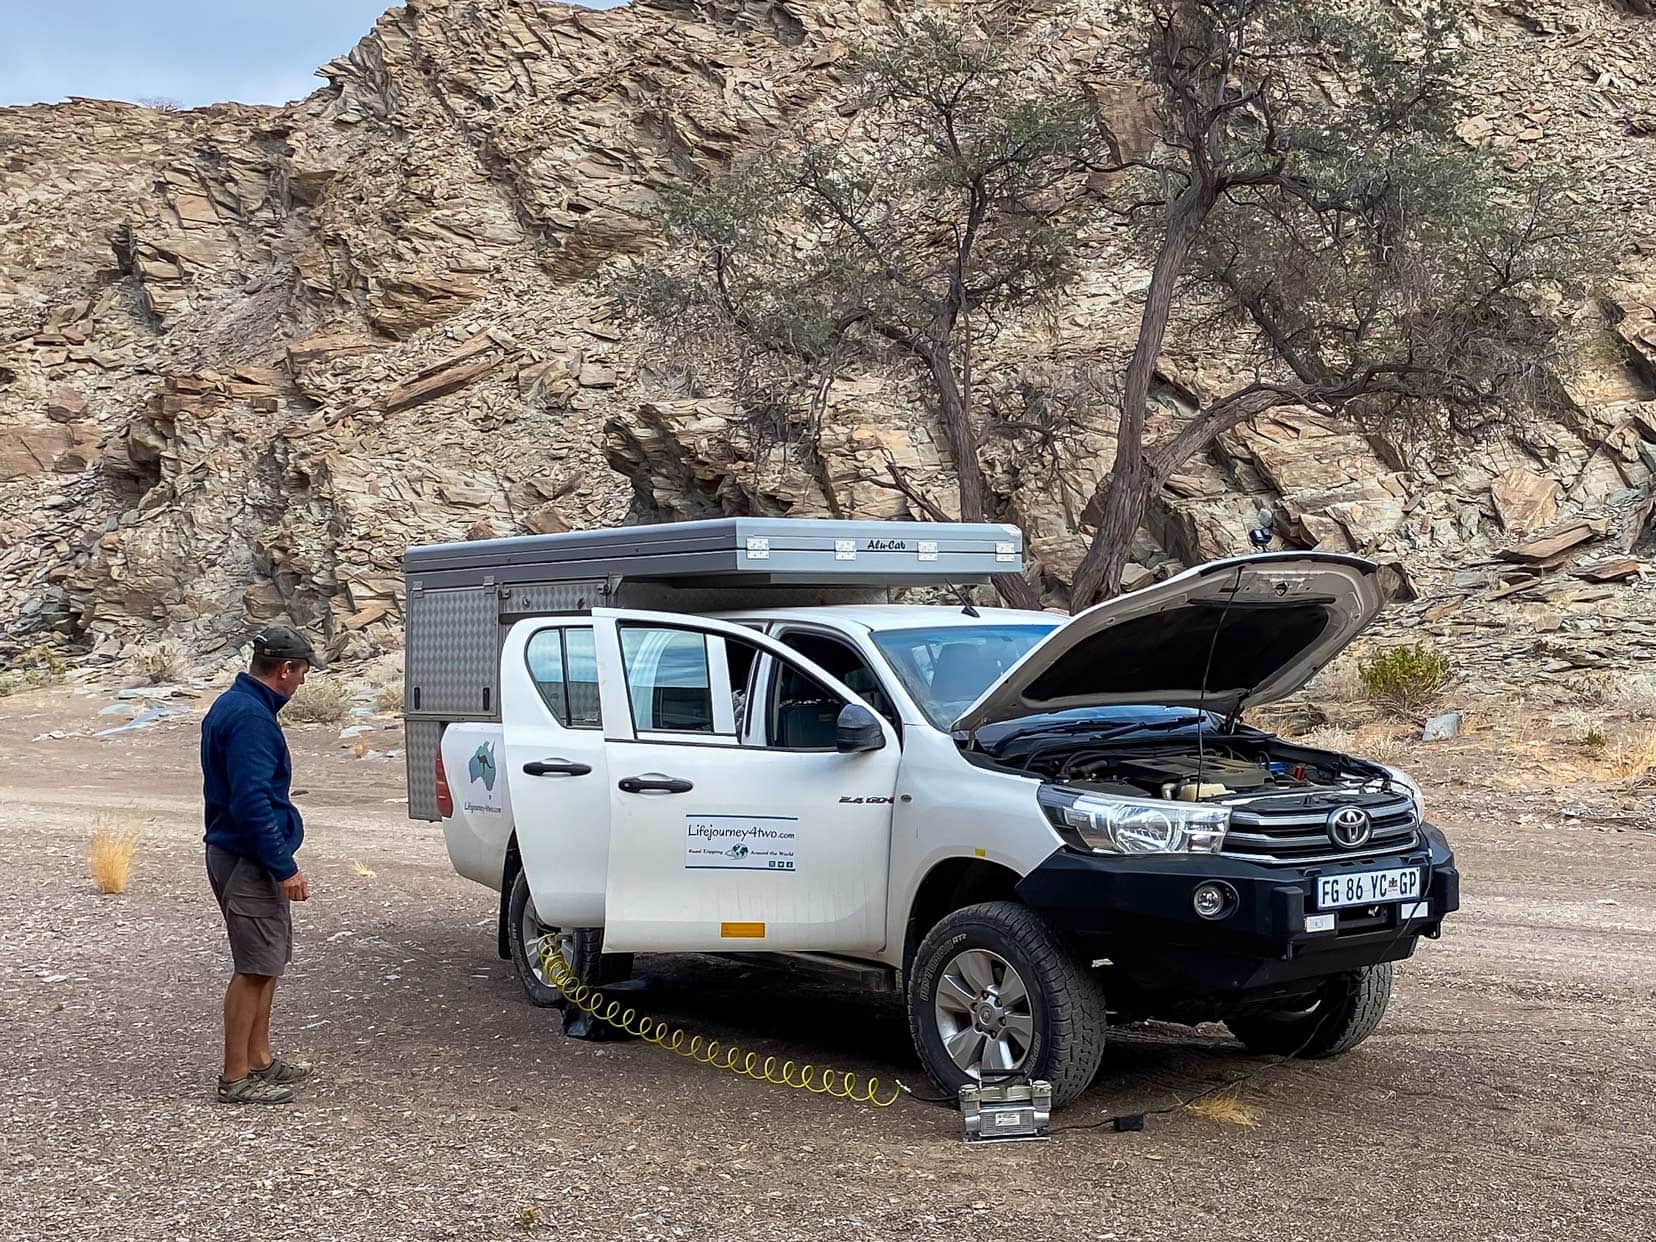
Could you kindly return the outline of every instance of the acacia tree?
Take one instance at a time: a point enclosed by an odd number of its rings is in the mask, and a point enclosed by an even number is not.
[[[676,343],[736,347],[744,374],[760,376],[761,405],[797,389],[820,393],[847,364],[896,357],[920,377],[933,403],[958,476],[958,513],[967,522],[999,517],[985,484],[973,407],[973,350],[993,335],[1002,316],[1048,303],[1076,274],[1076,221],[1059,210],[1067,184],[1104,159],[1106,148],[1084,91],[1044,65],[1038,50],[1004,26],[987,30],[924,14],[897,22],[879,42],[855,51],[844,64],[856,89],[855,119],[842,134],[795,138],[726,173],[675,187],[663,202],[669,259],[635,268],[615,286],[619,296]],[[892,463],[884,485],[896,487],[927,517],[947,515]],[[996,584],[1009,603],[1036,607],[1039,595],[1023,577],[1007,575]]]
[[[1360,22],[1311,0],[1148,0],[1133,19],[1145,34],[1133,57],[1154,89],[1154,142],[1134,153],[1113,144],[1111,167],[1128,187],[1112,208],[1140,245],[1151,272],[1134,348],[1121,381],[1116,455],[1094,498],[1097,526],[1070,593],[1076,610],[1118,591],[1133,536],[1160,488],[1180,466],[1227,431],[1274,407],[1295,406],[1348,417],[1366,430],[1406,438],[1471,439],[1563,399],[1552,374],[1568,344],[1565,319],[1549,311],[1579,294],[1602,259],[1576,208],[1542,182],[1518,182],[1455,137],[1457,45],[1446,6],[1364,5]],[[1204,329],[1253,358],[1252,374],[1154,443],[1145,442],[1151,384],[1170,326],[1180,332]]]

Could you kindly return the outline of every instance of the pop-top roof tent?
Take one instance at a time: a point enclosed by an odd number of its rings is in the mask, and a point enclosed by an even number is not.
[[[761,587],[786,585],[891,587],[932,583],[987,582],[992,575],[1022,570],[1022,533],[1007,525],[771,518],[730,518],[413,547],[405,553],[404,567],[410,591],[492,585],[505,589],[517,584],[586,581],[670,583],[698,587]]]

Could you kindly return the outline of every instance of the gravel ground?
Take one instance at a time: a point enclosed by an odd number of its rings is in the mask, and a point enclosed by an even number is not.
[[[1058,1121],[1078,1125],[1257,1072],[1241,1091],[1261,1123],[1247,1130],[1177,1111],[1150,1119],[1145,1133],[1072,1130],[1047,1143],[966,1149],[951,1111],[906,1100],[884,1111],[737,1080],[641,1046],[563,1040],[555,1013],[530,1008],[494,950],[493,895],[452,875],[437,831],[403,818],[400,762],[353,759],[326,725],[291,729],[309,833],[302,858],[316,896],[298,911],[299,957],[277,994],[278,1046],[320,1064],[295,1107],[237,1110],[211,1101],[227,952],[202,869],[193,716],[113,739],[30,740],[46,730],[93,728],[105,697],[54,690],[0,702],[0,854],[9,893],[0,922],[0,1237],[11,1239],[479,1239],[566,1236],[643,1239],[1063,1237],[1067,1238],[1625,1238],[1647,1232],[1656,1210],[1650,1175],[1656,1140],[1656,825],[1648,800],[1594,812],[1601,789],[1551,788],[1533,740],[1520,766],[1475,736],[1407,755],[1461,853],[1467,909],[1404,967],[1382,1032],[1343,1060],[1276,1067],[1247,1055],[1217,1028],[1125,1031],[1096,1087]],[[712,959],[642,959],[654,1011],[752,1048],[920,1084],[900,1013],[893,1004]],[[124,896],[100,897],[86,877],[85,842],[99,815],[143,825],[133,882]]]

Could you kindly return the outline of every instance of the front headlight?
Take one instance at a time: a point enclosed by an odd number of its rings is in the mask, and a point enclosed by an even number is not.
[[[1230,822],[1230,807],[1219,805],[1118,797],[1085,793],[1051,785],[1042,785],[1037,797],[1048,818],[1059,831],[1092,852],[1130,854],[1218,853]]]
[[[1406,773],[1398,769],[1379,764],[1387,774],[1392,783],[1404,789],[1411,797],[1415,804],[1417,819],[1423,823],[1425,819],[1423,794],[1419,785]]]

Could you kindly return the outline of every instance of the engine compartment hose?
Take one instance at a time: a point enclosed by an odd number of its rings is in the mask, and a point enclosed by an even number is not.
[[[857,1074],[759,1054],[690,1033],[606,997],[602,991],[581,982],[559,948],[549,937],[539,950],[544,977],[561,991],[565,999],[596,1019],[632,1037],[702,1065],[756,1081],[882,1108],[889,1107],[903,1095],[899,1087],[883,1098],[880,1079],[872,1075],[864,1082]]]

